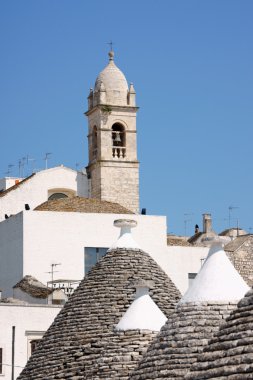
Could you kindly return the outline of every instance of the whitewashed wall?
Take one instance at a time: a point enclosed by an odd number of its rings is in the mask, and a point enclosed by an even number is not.
[[[0,303],[0,314],[1,326],[5,327],[0,329],[0,346],[3,350],[3,374],[0,375],[0,379],[9,380],[11,379],[12,347],[12,326],[15,326],[15,380],[27,362],[30,352],[30,340],[41,336],[49,327],[60,310],[61,306],[32,305],[26,306],[22,305],[6,304]]]
[[[51,279],[46,272],[50,271],[50,263],[62,263],[56,268],[57,272],[54,278],[82,279],[84,275],[84,247],[110,247],[118,238],[120,230],[112,225],[115,219],[124,218],[132,218],[138,221],[138,226],[133,229],[133,236],[139,244],[143,250],[147,251],[155,258],[162,254],[166,249],[166,218],[161,216],[122,215],[116,214],[95,214],[34,211],[30,213],[24,213],[24,275],[31,274],[44,283]]]
[[[189,282],[188,277],[188,273],[198,273],[204,260],[207,256],[209,248],[203,247],[191,247],[171,246],[167,246],[167,256],[165,261],[161,262],[161,266],[165,269],[167,273],[177,286],[183,295],[188,288]]]
[[[27,202],[32,210],[33,208],[48,200],[48,193],[50,189],[64,189],[73,191],[75,195],[88,197],[88,182],[86,174],[61,166],[41,171],[36,174],[28,180],[21,184],[14,190],[10,191],[0,198],[0,221],[4,220],[6,213],[7,215],[16,214],[24,210],[24,206]]]
[[[63,212],[35,211],[25,211],[0,223],[0,243],[1,261],[4,265],[3,270],[0,265],[0,287],[3,291],[3,296],[12,296],[12,286],[25,275],[32,275],[45,284],[51,280],[50,272],[52,263],[60,263],[53,279],[62,278],[74,280],[81,280],[84,275],[84,247],[109,247],[117,240],[120,230],[113,226],[113,220],[120,218],[132,218],[138,221],[137,227],[132,230],[133,236],[142,249],[150,254],[171,278],[182,293],[188,289],[188,273],[197,273],[201,265],[201,260],[207,256],[207,248],[193,247],[181,247],[167,246],[166,237],[166,217],[162,216],[106,214],[94,214]],[[10,238],[13,234],[15,239]]]

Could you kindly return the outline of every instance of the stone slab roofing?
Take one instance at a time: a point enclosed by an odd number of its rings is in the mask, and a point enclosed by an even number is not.
[[[223,324],[198,358],[197,362],[193,365],[190,372],[185,379],[190,380],[216,379],[226,380],[244,380],[253,379],[253,290],[251,289],[239,303],[237,308],[231,314],[227,319],[225,324]]]
[[[168,235],[167,236],[167,245],[172,246],[185,246],[189,247],[193,246],[186,240],[188,239],[180,236]]]
[[[218,329],[221,323],[224,323],[225,319],[236,306],[236,303],[210,302],[200,304],[194,303],[180,304],[172,314],[168,318],[168,320],[150,346],[147,352],[142,359],[130,378],[132,380],[184,379],[186,374],[201,352],[208,341]]]
[[[136,281],[142,280],[147,282],[152,281],[153,285],[150,291],[150,296],[166,316],[170,315],[179,299],[180,293],[172,282],[163,271],[149,255],[138,249],[115,248],[109,251],[92,269],[80,284],[44,336],[38,348],[30,358],[26,367],[18,378],[19,380],[86,379],[127,379],[146,350],[155,333],[151,331],[139,330],[116,331],[116,326],[135,298],[136,291],[135,287]]]
[[[125,214],[134,214],[133,212],[120,205],[116,203],[89,198],[79,197],[78,196],[71,198],[65,198],[50,200],[38,206],[33,210],[38,211],[73,212],[91,213],[102,213]]]
[[[239,236],[234,240],[225,246],[225,250],[227,254],[234,266],[250,287],[253,285],[253,235],[245,235],[243,236]]]
[[[52,289],[49,288],[32,276],[28,275],[25,275],[15,286],[14,284],[13,289],[19,288],[20,289],[24,292],[36,298],[45,299],[49,296],[48,295],[52,293]]]

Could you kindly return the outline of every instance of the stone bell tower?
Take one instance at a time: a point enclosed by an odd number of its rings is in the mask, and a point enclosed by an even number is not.
[[[87,168],[87,173],[91,183],[91,198],[95,198],[118,203],[138,214],[139,210],[139,163],[137,159],[136,124],[136,115],[138,108],[135,104],[135,91],[132,83],[128,86],[125,76],[114,63],[114,51],[109,51],[109,63],[96,79],[94,90],[92,88],[88,97],[88,111],[85,113],[88,118],[88,130],[89,162]]]

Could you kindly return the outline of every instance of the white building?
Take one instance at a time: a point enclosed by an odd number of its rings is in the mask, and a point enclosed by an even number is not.
[[[0,337],[0,379],[9,380],[12,378],[12,348],[14,345],[14,380],[25,366],[28,359],[35,348],[37,343],[41,338],[51,324],[61,308],[60,306],[52,305],[29,305],[14,303],[6,303],[0,302],[0,318],[1,322]]]
[[[24,179],[17,179],[3,178],[0,182],[0,221],[3,221],[5,218],[18,213],[25,209],[25,205],[27,204],[31,210],[40,204],[50,199],[54,199],[58,197],[70,197],[77,196],[88,197],[88,184],[87,175],[63,166],[60,166],[49,169],[40,171]]]
[[[79,212],[72,212],[60,211],[66,201],[59,199],[58,204],[58,211],[23,211],[0,223],[0,287],[3,292],[3,297],[12,296],[12,286],[26,275],[32,275],[45,284],[52,278],[49,273],[52,263],[59,263],[54,279],[60,278],[81,280],[85,274],[101,255],[103,255],[106,251],[118,237],[118,232],[113,226],[114,219],[128,218],[130,214],[110,213],[90,213],[87,204],[82,210],[79,204]],[[167,246],[167,230],[166,217],[162,216],[136,215],[132,213],[131,218],[138,222],[138,226],[133,232],[134,237],[142,249],[150,254],[172,279],[182,293],[187,289],[189,273],[197,273],[201,266],[201,260],[207,255],[207,249],[203,247],[183,247]],[[101,212],[104,206],[101,200]],[[43,208],[50,207],[50,202]]]

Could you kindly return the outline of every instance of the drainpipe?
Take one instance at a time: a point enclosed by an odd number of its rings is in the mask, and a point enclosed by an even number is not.
[[[14,372],[15,364],[14,366],[15,362],[14,360],[15,354],[15,326],[12,326],[12,364],[11,369],[12,367],[11,374],[11,380],[14,380]]]

